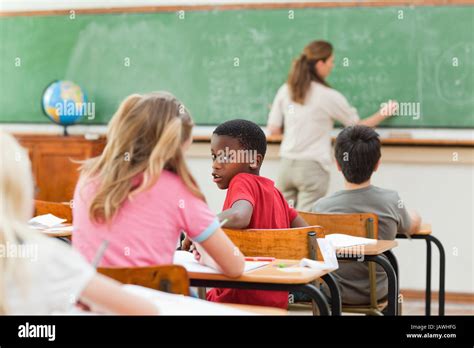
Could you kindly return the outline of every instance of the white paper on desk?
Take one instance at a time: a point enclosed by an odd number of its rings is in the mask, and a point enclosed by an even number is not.
[[[185,267],[188,272],[204,273],[221,274],[218,270],[208,266],[200,264],[194,257],[192,253],[185,251],[176,251],[174,255],[173,263]],[[244,273],[261,267],[266,265],[271,262],[264,262],[246,261],[245,264]]]
[[[325,238],[318,238],[317,240],[319,248],[322,254],[323,261],[317,261],[304,258],[300,261],[300,267],[308,267],[321,270],[330,270],[330,271],[338,269],[338,263],[336,255],[336,251],[330,240],[328,240]]]
[[[67,226],[62,226],[45,229],[49,232],[72,232],[73,230],[73,226],[71,225],[65,225]]]
[[[33,227],[46,229],[58,226],[67,221],[67,219],[63,219],[59,218],[52,214],[46,214],[44,215],[40,215],[33,218],[29,220],[29,224]]]
[[[347,235],[345,234],[330,234],[325,237],[325,239],[329,240],[336,249],[347,247],[349,247],[359,245],[367,245],[376,244],[377,240],[375,239],[366,238]]]
[[[171,294],[143,287],[135,285],[123,285],[123,287],[126,291],[153,301],[157,307],[160,315],[256,315],[253,313],[228,307],[227,306],[190,297],[181,295]]]

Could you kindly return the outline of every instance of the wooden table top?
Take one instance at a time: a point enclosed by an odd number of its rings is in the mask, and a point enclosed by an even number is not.
[[[268,283],[277,284],[307,284],[323,276],[330,272],[303,267],[299,267],[299,260],[275,260],[267,265],[247,272],[241,276],[236,278],[230,278],[222,274],[205,273],[197,272],[188,272],[189,278],[196,280],[217,280],[243,282]],[[285,267],[280,267],[281,265],[285,265]]]
[[[430,235],[432,232],[432,228],[431,224],[425,223],[421,225],[420,231],[419,231],[414,235]]]
[[[381,254],[386,251],[396,247],[398,244],[398,242],[394,240],[377,240],[376,244],[368,245],[358,245],[350,247],[340,248],[336,249],[338,254],[357,255],[377,255]]]

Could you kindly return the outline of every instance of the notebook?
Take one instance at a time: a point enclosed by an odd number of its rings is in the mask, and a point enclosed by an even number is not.
[[[29,223],[30,227],[38,229],[47,229],[61,227],[65,225],[63,223],[67,221],[68,220],[59,218],[52,214],[46,214],[44,215],[40,215],[30,219],[28,223]]]
[[[332,234],[326,235],[325,239],[329,240],[333,246],[337,249],[341,248],[354,246],[359,245],[369,245],[376,244],[377,240],[375,239],[352,236],[344,234],[339,234],[335,233],[337,234]]]
[[[200,264],[194,257],[192,253],[185,251],[176,251],[174,255],[173,263],[185,267],[188,272],[203,273],[221,274],[220,270],[204,265]],[[265,261],[246,261],[245,266],[244,273],[264,266],[271,262]]]

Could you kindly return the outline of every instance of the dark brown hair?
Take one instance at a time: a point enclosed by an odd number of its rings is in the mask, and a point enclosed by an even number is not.
[[[313,41],[304,48],[303,53],[298,58],[293,61],[291,70],[290,71],[287,82],[289,87],[292,100],[300,104],[304,104],[306,94],[310,86],[312,80],[329,87],[326,81],[316,73],[315,64],[320,60],[325,61],[333,54],[333,47],[329,42],[323,41]]]
[[[355,184],[360,184],[365,182],[370,179],[373,172],[381,156],[381,145],[379,136],[372,128],[361,125],[357,125],[343,129],[336,138],[335,149],[335,156],[345,178],[349,182]]]

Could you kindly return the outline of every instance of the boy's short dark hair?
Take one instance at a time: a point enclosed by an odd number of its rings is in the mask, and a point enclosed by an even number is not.
[[[360,184],[369,180],[381,155],[381,145],[379,135],[370,127],[359,125],[344,128],[337,137],[335,147],[335,156],[345,178],[349,183]]]
[[[212,133],[220,136],[223,135],[238,139],[242,147],[246,150],[256,150],[259,155],[265,156],[267,145],[265,133],[263,131],[260,126],[250,121],[241,119],[236,119],[228,121],[221,124]]]

